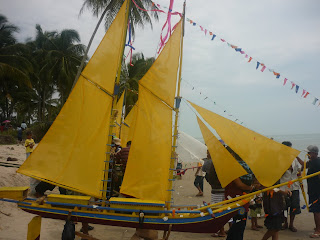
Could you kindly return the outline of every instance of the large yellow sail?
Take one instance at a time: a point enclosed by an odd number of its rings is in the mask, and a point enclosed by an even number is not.
[[[124,124],[122,124],[121,133],[121,146],[125,148],[128,141],[132,141],[134,132],[137,115],[138,102],[136,102],[136,103],[126,117],[124,121]]]
[[[221,138],[246,162],[253,172],[260,183],[265,186],[271,186],[280,179],[283,174],[289,167],[293,161],[298,155],[300,152],[297,150],[286,146],[261,135],[238,124],[230,120],[220,116],[191,102],[190,103],[210,126],[215,129]],[[229,171],[229,168],[224,170]]]
[[[120,44],[124,42],[123,38],[125,22],[125,16],[127,4],[127,0],[123,5],[95,53],[82,73],[69,97],[56,119],[47,133],[31,155],[20,168],[18,172],[22,174],[79,192],[97,197],[101,197],[102,182],[104,175],[106,145],[110,119],[113,89],[118,66],[121,60]]]
[[[81,76],[78,81],[64,106],[50,129],[31,155],[20,168],[18,172],[52,184],[62,186],[75,191],[84,193],[93,196],[100,197],[101,193],[100,189],[102,185],[104,161],[105,157],[107,134],[112,98]]]
[[[237,178],[241,176],[248,174],[243,168],[237,161],[219,141],[203,122],[197,117],[197,120],[203,136],[205,142],[210,153],[211,157],[213,163],[219,180],[223,188],[227,186],[231,182]]]
[[[176,89],[177,74],[179,62],[180,50],[181,28],[181,22],[180,22],[163,50],[155,62],[143,78],[139,81],[139,104],[135,129],[124,179],[121,188],[120,192],[140,199],[151,200],[165,201],[168,187],[172,140],[172,110]]]
[[[124,96],[125,92],[123,92],[120,98],[117,103],[116,107],[117,113],[116,120],[116,124],[115,122],[116,127],[114,128],[115,136],[119,138],[120,136],[120,130],[122,122],[122,111],[124,100]]]

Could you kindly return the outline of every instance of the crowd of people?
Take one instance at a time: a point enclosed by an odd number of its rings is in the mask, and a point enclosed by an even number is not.
[[[258,195],[252,200],[243,206],[245,210],[243,214],[237,213],[229,223],[229,230],[225,232],[224,227],[212,235],[214,237],[227,237],[226,240],[242,240],[246,226],[248,214],[251,219],[251,229],[257,231],[264,227],[258,225],[257,219],[262,216],[262,207],[264,210],[265,219],[264,224],[267,230],[262,239],[263,240],[271,238],[275,240],[279,239],[279,231],[287,229],[293,232],[299,231],[294,224],[295,216],[301,213],[300,202],[300,190],[304,191],[302,181],[291,182],[299,178],[304,167],[304,163],[298,156],[291,165],[275,185],[282,183],[289,183],[279,188],[275,188],[271,191],[267,191],[262,194]],[[231,154],[241,165],[246,170],[247,174],[234,180],[224,188],[222,188],[213,164],[209,151],[207,151],[207,157],[204,161],[201,169],[198,165],[196,176],[194,183],[199,192],[196,196],[203,196],[203,178],[211,185],[211,203],[213,204],[252,192],[265,188],[257,180],[248,165],[228,146],[226,148]],[[307,179],[309,200],[310,205],[309,210],[314,216],[315,227],[313,232],[309,238],[320,238],[320,175]],[[307,172],[307,176],[320,171],[320,159],[318,155],[319,150],[317,146],[309,145],[306,150],[309,160],[306,164]],[[291,142],[286,141],[282,143],[288,147],[292,147]],[[199,176],[202,176],[200,180]]]

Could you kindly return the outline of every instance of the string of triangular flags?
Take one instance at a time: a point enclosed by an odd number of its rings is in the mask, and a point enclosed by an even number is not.
[[[281,74],[273,69],[268,68],[265,64],[248,55],[242,48],[236,45],[230,43],[224,39],[217,36],[218,35],[199,24],[189,18],[185,19],[194,27],[198,26],[205,36],[209,36],[212,42],[216,39],[220,39],[221,42],[225,43],[230,47],[235,50],[235,52],[242,54],[247,59],[248,59],[247,63],[251,63],[255,62],[256,64],[256,70],[261,70],[259,71],[263,72],[267,69],[270,72],[278,79],[283,78],[283,86],[288,85],[287,82],[288,82],[288,78],[284,77],[281,76]],[[307,90],[296,83],[290,80],[290,89],[295,91],[298,95],[298,92],[302,90],[301,98],[305,98],[310,97],[308,98],[313,98],[312,104],[315,105],[320,106],[320,104],[319,97],[317,97],[313,95]],[[168,9],[167,7],[163,7],[159,4],[158,4],[153,1],[151,3],[159,8]]]
[[[238,122],[237,123],[242,125],[243,123],[243,121],[239,120],[236,116],[232,114],[228,111],[227,111],[225,107],[224,107],[219,104],[217,104],[217,102],[210,97],[209,97],[205,94],[203,90],[198,89],[191,84],[187,81],[183,79],[182,80],[183,82],[188,84],[192,89],[192,91],[198,92],[200,96],[200,98],[203,98],[203,100],[212,102],[213,103],[215,107],[217,107],[225,114],[230,118],[234,118],[234,122]]]
[[[198,26],[202,33],[203,31],[205,36],[210,36],[211,41],[213,41],[216,39],[220,39],[221,42],[225,43],[230,47],[235,50],[235,52],[242,54],[248,61],[246,62],[250,63],[255,62],[256,70],[261,70],[259,71],[263,72],[267,69],[270,72],[278,79],[280,79],[281,74],[273,69],[268,68],[265,64],[248,55],[241,47],[235,45],[228,42],[224,39],[223,38],[219,38],[216,34],[202,26],[198,24],[192,20],[188,18],[187,17],[187,22],[188,22],[193,26]],[[290,80],[291,86],[289,87],[297,93],[302,90],[301,98],[305,98],[310,97],[313,95],[310,92],[296,83]],[[320,102],[318,97],[313,96],[313,102],[311,103],[315,106],[318,101],[318,106],[320,106]],[[283,77],[283,78],[283,86],[287,85],[288,79],[289,78]]]

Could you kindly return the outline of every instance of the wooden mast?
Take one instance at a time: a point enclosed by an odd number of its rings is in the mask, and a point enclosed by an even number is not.
[[[172,183],[174,179],[173,178],[173,169],[175,169],[174,163],[175,164],[177,142],[178,132],[178,127],[179,111],[181,99],[180,93],[181,77],[182,68],[183,52],[183,39],[184,35],[185,19],[185,8],[186,4],[184,0],[182,19],[182,32],[181,36],[180,53],[179,74],[178,78],[177,95],[175,99],[175,107],[174,109],[175,113],[174,132],[173,137],[173,141],[171,157],[170,165],[169,178],[169,184],[167,197],[166,204],[167,209],[170,209],[171,205],[172,189],[173,185]]]
[[[117,98],[118,92],[119,94],[121,70],[123,59],[125,44],[127,33],[127,26],[129,17],[131,1],[127,0],[126,12],[126,16],[123,28],[123,40],[122,51],[120,56],[118,70],[115,82],[114,89],[112,105],[111,112],[109,127],[108,135],[108,139],[106,147],[106,158],[104,172],[103,186],[102,193],[102,206],[105,206],[106,204],[107,197],[107,193],[110,193],[110,197],[112,194],[112,186],[111,188],[112,183],[111,181],[112,175],[109,168],[110,165],[113,165],[111,157],[112,140],[114,135],[113,131],[116,117],[117,113],[116,112]]]

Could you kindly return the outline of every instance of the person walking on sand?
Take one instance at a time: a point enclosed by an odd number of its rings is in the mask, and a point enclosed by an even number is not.
[[[314,214],[314,219],[316,227],[314,233],[310,235],[310,238],[320,238],[320,175],[307,179],[308,187],[309,202],[311,205],[308,210]],[[318,156],[319,148],[316,146],[311,145],[307,147],[308,156],[309,160],[306,166],[308,169],[307,175],[310,175],[319,171],[320,171],[320,159]]]
[[[26,158],[28,158],[31,154],[33,152],[33,148],[35,145],[35,143],[33,139],[32,138],[32,133],[33,132],[29,131],[25,134],[27,135],[27,139],[25,140],[26,154]]]
[[[195,174],[194,186],[198,189],[199,192],[198,193],[196,196],[203,196],[203,181],[205,174],[206,173],[202,171],[202,167],[204,163],[204,160],[200,159],[199,164],[198,162],[197,170]]]

